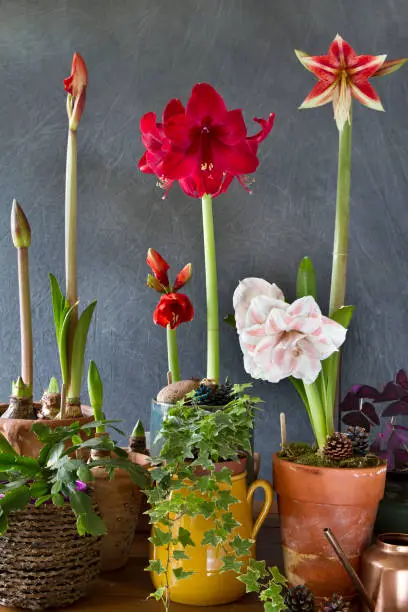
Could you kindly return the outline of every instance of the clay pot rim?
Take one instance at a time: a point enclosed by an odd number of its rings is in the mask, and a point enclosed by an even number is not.
[[[408,555],[408,534],[393,532],[388,532],[377,536],[376,545],[381,549],[388,552]],[[396,544],[385,541],[390,540],[396,540],[401,542],[400,544]]]
[[[316,470],[329,472],[333,473],[340,473],[357,471],[360,473],[364,473],[368,474],[373,472],[377,473],[378,472],[382,473],[383,471],[387,471],[386,463],[381,464],[377,466],[363,467],[364,468],[356,467],[337,467],[315,466],[293,463],[295,462],[288,461],[284,458],[280,458],[277,452],[273,454],[273,461],[277,463],[278,462],[291,465],[294,467],[291,469],[298,469],[305,470],[311,472],[316,472]]]
[[[25,423],[40,423],[47,424],[57,422],[59,426],[63,426],[71,424],[78,421],[82,424],[89,422],[94,419],[93,411],[91,407],[85,404],[81,404],[81,408],[84,413],[81,417],[77,417],[61,419],[4,419],[4,421],[11,421],[17,425],[21,425]],[[8,403],[0,402],[0,420],[2,419],[1,415],[2,415],[9,405]],[[41,402],[33,401],[33,405],[40,407],[42,406]]]

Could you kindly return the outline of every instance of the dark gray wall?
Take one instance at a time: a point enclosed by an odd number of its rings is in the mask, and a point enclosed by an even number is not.
[[[322,54],[338,30],[361,53],[389,53],[390,57],[407,56],[408,6],[405,0],[370,2],[366,0],[105,0],[8,0],[0,3],[0,183],[1,187],[0,280],[1,353],[0,388],[2,398],[8,397],[11,379],[19,373],[19,338],[16,255],[9,236],[9,214],[12,197],[20,199],[32,225],[31,271],[35,345],[35,390],[38,397],[51,376],[59,373],[47,280],[49,270],[63,278],[64,178],[66,131],[65,96],[61,81],[69,72],[72,53],[77,49],[86,59],[90,77],[86,112],[79,130],[79,292],[83,303],[98,298],[97,317],[90,334],[87,356],[97,360],[104,377],[107,415],[124,419],[129,430],[137,417],[147,418],[150,399],[166,381],[165,331],[151,323],[157,295],[145,287],[147,247],[156,248],[170,261],[173,273],[190,260],[196,275],[188,290],[196,309],[196,321],[179,329],[181,361],[184,377],[205,374],[205,325],[203,259],[200,203],[174,188],[164,202],[153,178],[139,173],[135,164],[143,151],[138,132],[139,117],[149,109],[160,113],[168,99],[175,96],[186,100],[195,81],[209,81],[222,93],[230,107],[242,107],[248,120],[276,111],[276,128],[262,147],[254,194],[250,196],[237,184],[215,204],[221,314],[231,310],[231,296],[239,278],[255,274],[277,283],[293,299],[297,265],[304,254],[313,257],[319,279],[318,295],[322,308],[327,307],[335,204],[337,133],[330,108],[300,112],[296,109],[313,85],[313,77],[295,60],[294,47]],[[344,387],[359,382],[379,384],[390,378],[396,369],[407,365],[406,346],[408,278],[407,69],[375,82],[387,113],[377,113],[357,106],[354,114],[352,206],[348,301],[357,307],[344,358]],[[311,435],[303,406],[288,382],[277,385],[262,383],[254,386],[266,403],[257,425],[256,446],[263,452],[264,476],[269,476],[270,454],[279,447],[279,411],[286,410],[290,439],[307,438]],[[222,327],[222,373],[235,381],[247,380],[234,331]]]

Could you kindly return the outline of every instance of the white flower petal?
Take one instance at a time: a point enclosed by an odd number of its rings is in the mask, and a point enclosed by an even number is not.
[[[249,308],[252,299],[258,296],[264,295],[274,299],[284,301],[284,295],[277,285],[269,283],[263,279],[259,278],[247,278],[240,282],[233,295],[233,306],[234,306],[236,322],[238,331],[244,326],[245,322],[246,314]]]

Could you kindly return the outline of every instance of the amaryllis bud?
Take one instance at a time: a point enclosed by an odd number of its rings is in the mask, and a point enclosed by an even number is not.
[[[11,220],[11,232],[13,243],[16,248],[20,248],[29,247],[31,243],[31,231],[29,223],[21,207],[15,198],[12,203]]]
[[[178,291],[181,288],[186,285],[187,282],[191,279],[192,275],[192,265],[193,264],[189,263],[180,271],[176,277],[172,290],[173,289],[174,292]]]
[[[165,260],[161,256],[158,252],[150,248],[149,249],[147,255],[146,262],[151,268],[153,273],[156,278],[165,288],[169,286],[169,281],[167,273],[169,266]]]
[[[147,286],[155,290],[160,293],[165,293],[165,289],[158,279],[149,273],[147,277],[147,283],[146,281]]]
[[[86,65],[83,59],[79,53],[75,53],[73,57],[71,72],[71,75],[64,80],[64,85],[65,89],[68,93],[67,109],[69,120],[69,126],[72,131],[76,131],[78,126],[85,106],[86,94],[86,90],[88,82],[88,78]]]
[[[175,293],[170,293],[162,296],[154,312],[153,319],[155,323],[164,327],[170,326],[171,329],[175,329],[179,324],[191,321],[194,316],[194,309],[189,299],[185,294]]]

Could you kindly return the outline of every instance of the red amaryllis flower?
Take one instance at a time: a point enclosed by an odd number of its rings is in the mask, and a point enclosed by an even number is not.
[[[332,102],[334,110],[334,115],[339,132],[343,129],[345,123],[349,118],[352,97],[371,109],[383,111],[383,107],[377,94],[368,79],[374,76],[382,76],[395,71],[405,63],[407,59],[394,60],[386,62],[386,55],[357,55],[353,49],[338,33],[330,47],[327,55],[317,56],[311,56],[301,51],[295,51],[298,58],[303,65],[317,76],[319,81],[306,98],[300,107],[301,109],[317,107]]]
[[[187,264],[177,275],[173,285],[170,284],[167,272],[169,269],[169,265],[159,253],[149,247],[146,262],[152,269],[154,276],[149,274],[147,280],[147,285],[160,293],[173,293],[185,286],[192,276],[192,267],[191,263]]]
[[[77,129],[80,120],[85,106],[86,94],[86,90],[88,82],[88,78],[86,65],[83,59],[79,53],[75,53],[73,57],[71,72],[71,75],[64,80],[64,86],[70,97],[68,101],[68,113],[70,121],[70,129],[74,131]]]
[[[158,124],[155,113],[148,113],[142,117],[140,127],[146,151],[139,163],[139,168],[144,172],[156,174],[167,191],[176,179],[186,194],[195,197],[200,197],[205,194],[216,196],[225,191],[236,176],[245,185],[245,176],[255,171],[258,165],[257,150],[259,143],[267,137],[273,127],[274,113],[267,120],[255,119],[261,126],[261,130],[253,136],[247,138],[247,129],[240,109],[228,110],[222,98],[211,85],[203,83],[195,85],[185,109],[179,100],[172,99],[164,110],[162,122]]]
[[[164,327],[170,326],[171,329],[175,329],[179,324],[191,321],[194,316],[194,310],[190,300],[185,294],[175,293],[169,293],[162,296],[154,312],[153,319],[155,323]]]

